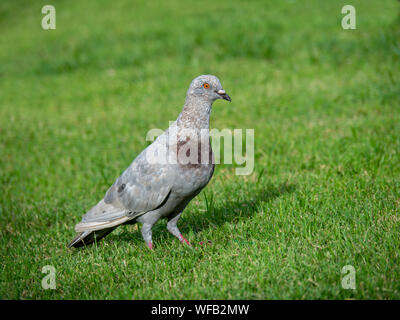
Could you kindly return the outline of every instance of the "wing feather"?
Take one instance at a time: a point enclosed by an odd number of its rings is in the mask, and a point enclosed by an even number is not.
[[[153,210],[163,203],[171,190],[174,179],[175,170],[171,170],[171,166],[165,163],[155,163],[149,160],[149,154],[152,155],[156,154],[159,158],[167,154],[163,154],[166,138],[164,133],[138,156],[108,190],[104,198],[105,203],[110,204],[118,208],[126,210],[135,215],[144,213]]]
[[[142,152],[121,175],[108,190],[104,198],[84,215],[81,222],[75,226],[78,232],[90,230],[99,230],[103,228],[117,225],[132,219],[157,208],[165,201],[170,193],[174,179],[174,172],[168,164],[164,163],[155,163],[148,160],[148,154],[162,156],[163,148],[165,145],[166,137],[164,133]]]

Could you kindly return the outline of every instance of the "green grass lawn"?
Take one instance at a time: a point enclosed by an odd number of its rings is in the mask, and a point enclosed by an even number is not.
[[[1,250],[0,299],[183,299],[400,299],[400,256],[400,3],[394,0],[310,1],[194,1],[98,1],[2,0],[0,4],[0,195]],[[123,226],[97,244],[83,250],[70,250],[65,247],[75,234],[73,227],[87,210],[104,196],[107,189],[147,144],[146,133],[153,128],[167,128],[180,112],[188,85],[195,76],[209,73],[217,75],[232,98],[231,104],[218,101],[214,104],[211,128],[250,128],[255,130],[255,169],[251,176],[236,176],[233,165],[218,165],[210,185],[184,210],[179,228],[194,246],[187,248],[167,232],[165,220],[153,227],[154,252],[147,249],[136,226]],[[41,30],[41,6],[54,3],[57,13],[57,30]],[[357,30],[343,30],[341,9],[344,4],[353,4],[357,11]],[[343,290],[341,268],[346,265],[354,266],[356,273],[356,290]],[[56,267],[56,290],[44,290],[41,285],[45,264]]]

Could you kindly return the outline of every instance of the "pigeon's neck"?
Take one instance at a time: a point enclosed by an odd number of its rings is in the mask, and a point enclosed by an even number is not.
[[[210,116],[212,105],[210,102],[204,101],[199,102],[199,101],[194,102],[189,99],[186,99],[183,109],[179,116],[177,120],[177,125],[183,127],[200,130],[203,129],[209,129],[209,124]]]

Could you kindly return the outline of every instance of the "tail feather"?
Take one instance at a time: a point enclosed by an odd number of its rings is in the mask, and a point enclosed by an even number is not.
[[[112,227],[104,229],[93,231],[85,231],[77,234],[77,236],[68,244],[68,248],[75,247],[75,248],[82,247],[82,246],[92,244],[93,242],[101,240],[102,238],[106,236],[113,231],[116,227]]]

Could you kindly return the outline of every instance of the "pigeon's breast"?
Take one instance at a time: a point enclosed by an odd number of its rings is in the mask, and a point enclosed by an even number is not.
[[[213,175],[215,165],[214,164],[214,158],[209,138],[208,136],[206,140],[200,141],[194,141],[188,138],[183,141],[178,141],[176,150],[177,154],[177,167],[178,175],[174,185],[174,191],[182,195],[198,194],[207,184]]]

